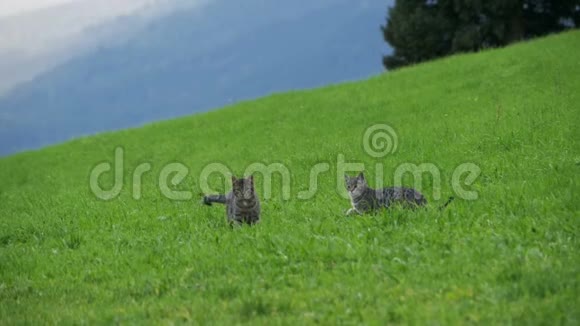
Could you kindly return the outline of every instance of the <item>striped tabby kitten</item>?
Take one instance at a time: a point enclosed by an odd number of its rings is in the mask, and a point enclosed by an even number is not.
[[[232,176],[232,191],[225,195],[222,194],[205,196],[203,200],[204,204],[211,206],[214,203],[221,203],[226,205],[226,212],[229,223],[239,225],[245,223],[252,225],[258,223],[260,219],[260,202],[254,188],[253,176],[246,178],[237,179],[236,177]]]
[[[351,200],[352,208],[347,211],[347,215],[358,214],[363,214],[369,212],[380,210],[382,208],[388,208],[394,204],[400,204],[406,208],[414,208],[420,206],[425,206],[427,202],[423,195],[414,189],[398,187],[392,187],[375,190],[369,187],[362,172],[358,176],[352,177],[345,175],[345,183]],[[453,196],[449,200],[441,209],[447,206],[453,200]]]

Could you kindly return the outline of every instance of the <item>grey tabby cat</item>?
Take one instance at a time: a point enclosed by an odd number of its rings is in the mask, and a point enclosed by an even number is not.
[[[345,183],[351,200],[352,208],[347,211],[347,215],[358,214],[362,214],[379,210],[382,208],[388,208],[395,204],[399,204],[406,208],[414,208],[427,205],[427,201],[423,195],[414,189],[399,187],[390,187],[375,190],[369,187],[362,172],[357,177],[351,177],[345,174]],[[439,209],[442,209],[449,205],[454,198],[452,197]]]
[[[239,225],[244,223],[252,225],[258,223],[260,220],[260,202],[254,188],[254,183],[253,176],[246,178],[237,179],[236,177],[232,176],[232,191],[226,194],[204,196],[203,203],[210,206],[214,203],[226,204],[226,212],[229,223]]]

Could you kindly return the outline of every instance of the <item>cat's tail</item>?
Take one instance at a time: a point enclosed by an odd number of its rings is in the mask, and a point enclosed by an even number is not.
[[[446,203],[439,207],[440,212],[441,211],[447,207],[448,205],[452,203],[455,198],[452,195],[447,201]]]
[[[203,199],[203,203],[206,205],[210,206],[213,204],[211,203],[216,203],[225,204],[226,202],[226,196],[222,194],[218,194],[220,195],[212,195],[204,196]]]

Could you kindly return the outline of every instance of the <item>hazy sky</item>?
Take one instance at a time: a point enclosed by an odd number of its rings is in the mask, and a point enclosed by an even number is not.
[[[35,55],[44,52],[49,52],[77,36],[88,27],[105,22],[117,16],[133,12],[156,0],[0,0],[0,58],[3,54],[21,52],[27,55]]]
[[[7,16],[21,13],[27,11],[44,8],[68,2],[77,1],[88,1],[86,0],[0,0],[0,16]]]
[[[102,40],[103,36],[96,35],[92,32],[91,37],[87,37],[84,33],[87,28],[103,24],[121,15],[128,15],[138,12],[143,19],[163,14],[164,10],[169,10],[184,5],[188,6],[205,2],[205,0],[0,0],[0,96],[7,90],[19,83],[32,78],[39,73],[84,51]],[[111,38],[115,38],[117,33],[109,32]],[[123,38],[123,33],[118,34]]]

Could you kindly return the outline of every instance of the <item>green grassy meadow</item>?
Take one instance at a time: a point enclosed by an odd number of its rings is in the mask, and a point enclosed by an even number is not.
[[[193,116],[152,124],[137,129],[106,133],[0,159],[0,324],[109,324],[113,323],[276,324],[521,324],[580,324],[580,131],[580,32],[570,32],[502,49],[452,57],[384,74],[364,81],[276,95]],[[337,157],[340,153],[350,162],[365,163],[368,178],[374,181],[376,163],[383,163],[386,186],[392,181],[395,168],[403,163],[432,163],[442,171],[441,200],[432,200],[433,178],[425,178],[421,188],[431,202],[428,208],[409,212],[401,209],[360,217],[343,216],[350,203],[337,193]],[[262,201],[262,224],[232,230],[226,223],[224,207],[200,205],[200,173],[207,164],[218,162],[240,175],[251,163],[283,163],[291,172],[291,199],[282,199],[281,178],[275,177],[272,198]],[[89,172],[100,162],[112,162],[117,146],[124,148],[124,186],[119,197],[109,201],[98,200],[89,188]],[[366,154],[361,143],[366,127],[385,122],[396,130],[399,141],[396,153],[377,159]],[[434,208],[454,193],[450,183],[454,169],[462,163],[475,163],[482,173],[468,189],[480,193],[476,201],[458,199],[442,212]],[[188,177],[174,188],[193,192],[190,200],[169,200],[159,190],[159,174],[165,164],[179,162],[189,167]],[[315,198],[299,200],[296,193],[308,189],[310,169],[320,162],[330,163],[330,170],[320,176]],[[132,172],[142,163],[150,163],[153,169],[143,175],[142,198],[134,200]],[[222,192],[228,188],[217,174],[209,182]],[[102,176],[102,186],[113,185],[112,173]]]

